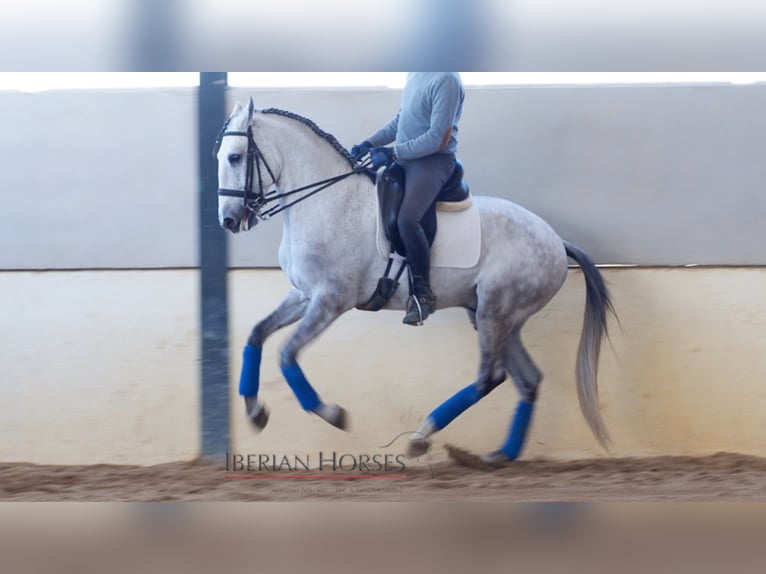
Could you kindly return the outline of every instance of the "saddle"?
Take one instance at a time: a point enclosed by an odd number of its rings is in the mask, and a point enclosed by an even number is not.
[[[399,285],[399,280],[406,266],[406,250],[399,234],[397,222],[405,191],[405,172],[401,166],[395,163],[378,175],[377,184],[378,201],[383,231],[391,246],[391,252],[384,275],[380,278],[375,292],[366,303],[357,307],[359,310],[374,311],[381,310],[393,296]],[[464,169],[462,164],[458,159],[453,173],[443,187],[433,205],[428,209],[421,223],[426,235],[429,245],[433,245],[437,229],[437,209],[448,211],[461,211],[471,206],[470,190],[463,180]],[[401,260],[399,269],[394,277],[389,277],[394,263],[394,253]]]
[[[404,194],[405,184],[405,174],[403,168],[395,163],[379,176],[377,182],[378,203],[380,208],[382,224],[386,237],[390,242],[392,251],[406,258],[406,251],[399,235],[397,221]],[[421,223],[424,230],[430,247],[432,246],[437,230],[436,210],[457,211],[470,207],[470,191],[467,184],[463,181],[464,169],[461,161],[457,160],[454,171],[439,193],[434,204],[428,209]]]

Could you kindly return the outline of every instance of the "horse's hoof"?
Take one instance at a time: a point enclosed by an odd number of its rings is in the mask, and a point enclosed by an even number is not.
[[[327,404],[323,404],[314,412],[321,418],[333,426],[342,430],[347,430],[348,424],[348,418],[346,410],[334,403],[329,403]]]
[[[328,422],[341,430],[346,431],[347,429],[348,420],[347,411],[341,407],[336,405],[338,411],[336,416],[333,420],[328,420]]]
[[[427,438],[412,438],[408,443],[406,455],[409,458],[417,458],[425,454],[430,450],[431,446],[431,441]]]
[[[245,399],[247,416],[258,432],[262,431],[267,425],[269,418],[269,412],[263,403],[255,399],[247,398]]]
[[[501,468],[514,460],[506,455],[505,453],[500,450],[497,450],[485,455],[481,456],[481,461],[486,464],[496,469]]]

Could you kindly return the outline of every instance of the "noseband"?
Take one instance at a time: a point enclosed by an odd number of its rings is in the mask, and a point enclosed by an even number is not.
[[[260,219],[265,220],[327,188],[336,183],[352,175],[367,172],[367,163],[357,164],[351,171],[286,192],[280,193],[276,190],[266,193],[264,189],[261,165],[263,165],[271,178],[273,185],[277,183],[274,174],[253,137],[252,124],[248,126],[246,131],[227,131],[231,117],[223,126],[216,139],[213,151],[214,157],[218,154],[224,137],[247,137],[246,174],[244,190],[237,189],[219,188],[217,192],[219,197],[233,197],[240,198],[244,207]],[[280,205],[275,205],[266,210],[262,211],[265,206],[281,199],[310,189],[314,190],[291,202]],[[254,175],[257,175],[258,187],[257,191],[253,190]]]

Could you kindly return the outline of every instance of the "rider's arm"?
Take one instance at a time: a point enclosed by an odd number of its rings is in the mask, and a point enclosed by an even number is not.
[[[399,112],[397,115],[384,126],[367,139],[374,147],[386,145],[394,141],[396,137],[399,118]]]

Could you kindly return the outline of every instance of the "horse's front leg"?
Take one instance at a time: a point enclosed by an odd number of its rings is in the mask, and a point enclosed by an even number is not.
[[[293,323],[298,320],[305,314],[309,301],[302,292],[292,289],[274,311],[254,327],[243,352],[243,360],[239,386],[239,394],[244,397],[247,415],[257,430],[262,430],[268,422],[268,411],[263,403],[258,397],[262,351],[263,344],[268,337],[281,328]]]
[[[345,299],[337,294],[317,294],[312,297],[305,314],[296,331],[283,348],[280,354],[280,366],[284,376],[303,409],[308,412],[313,412],[334,426],[343,430],[347,428],[347,418],[345,410],[332,403],[324,403],[307,379],[297,361],[297,356],[300,350],[316,338],[336,319],[348,309]]]

